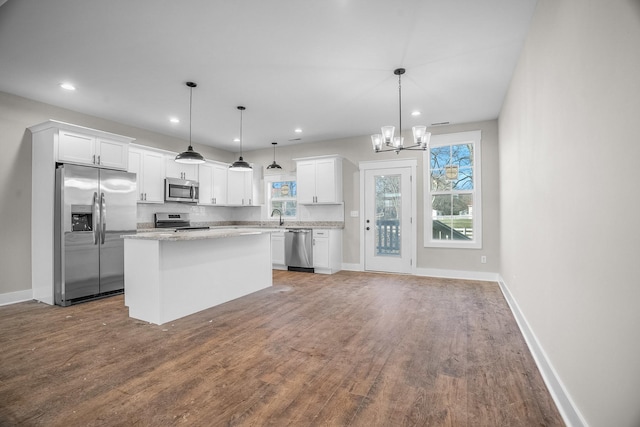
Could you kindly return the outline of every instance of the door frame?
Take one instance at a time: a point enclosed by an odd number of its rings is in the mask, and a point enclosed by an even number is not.
[[[411,185],[410,191],[411,203],[411,220],[410,224],[413,240],[411,246],[411,265],[409,274],[415,275],[417,270],[417,186],[417,176],[416,178],[417,163],[417,159],[400,159],[396,160],[370,161],[363,161],[359,162],[360,178],[360,219],[359,223],[360,227],[360,270],[365,271],[365,206],[365,171],[375,169],[400,168],[410,168],[411,172],[411,177],[410,181]]]

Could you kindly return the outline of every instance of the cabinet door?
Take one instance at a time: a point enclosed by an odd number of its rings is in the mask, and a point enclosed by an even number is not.
[[[212,191],[213,203],[219,205],[224,205],[228,203],[227,190],[227,185],[228,177],[227,179],[228,169],[229,169],[227,165],[213,164],[213,170]]]
[[[209,163],[200,164],[198,170],[199,194],[199,198],[198,205],[209,205],[213,204],[213,193],[212,189],[213,175],[213,165]]]
[[[229,169],[227,176],[228,182],[227,189],[228,187],[227,200],[229,205],[252,205],[252,178],[253,176],[252,171],[240,171]]]
[[[144,193],[142,179],[142,167],[143,157],[142,152],[134,149],[130,149],[128,153],[128,166],[127,171],[136,174],[137,192],[137,201],[144,201]]]
[[[58,151],[58,161],[90,165],[94,165],[96,160],[95,137],[63,130],[59,130]]]
[[[198,165],[190,164],[184,164],[175,162],[175,155],[168,155],[166,158],[166,177],[187,180],[198,180]]]
[[[145,151],[143,154],[142,175],[144,195],[144,201],[150,203],[164,203],[164,189],[165,167],[165,157],[163,154],[150,151]]]
[[[272,264],[277,265],[285,265],[285,240],[284,233],[271,233],[272,258]]]
[[[128,158],[128,143],[126,143],[100,138],[96,138],[97,154],[96,164],[106,168],[118,169],[123,170],[127,170]]]
[[[338,201],[336,196],[336,175],[335,160],[331,159],[320,159],[316,161],[316,171],[315,169],[316,179],[315,185],[316,193],[316,203],[334,203]]]
[[[329,268],[329,238],[321,237],[313,237],[313,262],[314,268]]]
[[[297,193],[298,202],[304,204],[314,203],[314,199],[316,195],[316,170],[315,161],[301,161],[297,163]]]

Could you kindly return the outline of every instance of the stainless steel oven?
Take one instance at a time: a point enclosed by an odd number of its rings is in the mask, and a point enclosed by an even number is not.
[[[196,203],[198,202],[199,192],[199,185],[197,181],[193,180],[185,180],[173,178],[165,178],[165,201],[173,202]]]

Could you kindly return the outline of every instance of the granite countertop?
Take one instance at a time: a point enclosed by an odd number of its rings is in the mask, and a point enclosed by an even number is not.
[[[241,228],[260,229],[270,229],[283,230],[291,228],[333,229],[344,229],[344,222],[340,221],[285,221],[283,225],[279,225],[278,221],[249,221],[241,222],[221,221],[219,222],[193,222],[191,226],[205,226],[214,229],[218,229],[222,228],[227,229]],[[156,232],[169,230],[173,231],[173,229],[156,229],[154,223],[138,223],[137,229],[138,233],[143,232]]]
[[[181,241],[238,237],[236,236],[265,234],[280,230],[269,228],[215,228],[211,229],[184,231],[175,231],[170,229],[161,231],[157,231],[158,229],[151,231],[134,234],[123,235],[122,238],[127,239],[152,240],[175,241]]]

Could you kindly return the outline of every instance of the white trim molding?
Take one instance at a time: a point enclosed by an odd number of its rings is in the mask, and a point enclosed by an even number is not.
[[[501,290],[515,318],[521,332],[533,357],[547,387],[565,423],[570,427],[587,427],[588,425],[584,418],[578,410],[546,354],[544,350],[512,295],[504,279],[500,276],[498,282]]]
[[[453,270],[429,268],[416,268],[416,276],[421,276],[443,278],[467,280],[489,281],[498,282],[500,276],[499,273],[471,271]]]
[[[30,289],[26,290],[12,292],[0,294],[0,306],[13,304],[16,303],[33,300],[33,291]]]

